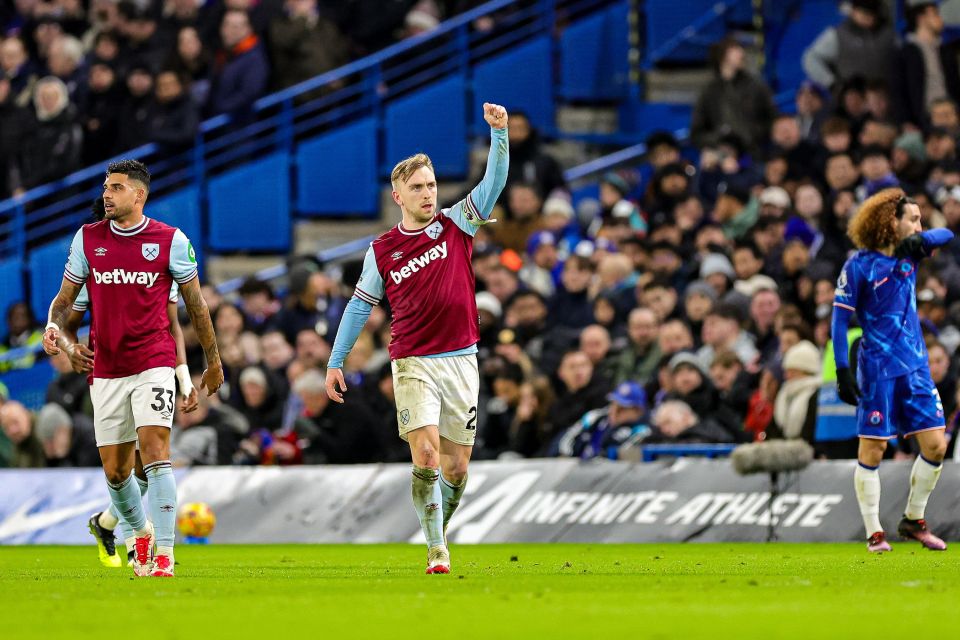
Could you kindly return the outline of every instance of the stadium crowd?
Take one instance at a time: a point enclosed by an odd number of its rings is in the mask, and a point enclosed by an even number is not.
[[[477,0],[93,0],[5,0],[0,3],[0,200],[61,177],[78,169],[149,142],[163,144],[169,152],[186,149],[194,140],[201,118],[224,113],[241,118],[259,96],[288,87],[409,37],[437,28],[441,20],[482,4]],[[492,29],[492,19],[476,28]]]
[[[695,105],[689,146],[663,130],[649,135],[645,161],[602,176],[596,198],[572,198],[558,162],[546,152],[536,130],[521,113],[511,112],[509,179],[493,223],[478,231],[473,254],[480,319],[481,392],[475,458],[558,456],[638,459],[641,446],[651,443],[738,443],[779,437],[809,440],[820,458],[856,457],[854,409],[837,400],[829,331],[837,276],[853,245],[844,231],[859,203],[879,190],[899,186],[920,203],[924,228],[947,227],[960,234],[960,163],[956,148],[960,127],[958,49],[940,41],[943,25],[936,2],[908,1],[909,33],[897,38],[879,0],[854,0],[848,20],[818,37],[803,59],[809,79],[797,88],[793,108],[778,113],[765,80],[748,70],[744,48],[731,38],[714,46],[714,76]],[[197,413],[178,414],[173,438],[174,464],[311,464],[408,460],[407,446],[398,439],[387,348],[390,336],[389,301],[376,308],[344,366],[349,392],[344,406],[328,401],[323,376],[338,322],[361,269],[357,260],[335,268],[306,259],[293,261],[283,297],[270,284],[250,278],[231,300],[204,286],[227,376],[219,396],[203,399]],[[14,400],[0,406],[0,460],[20,466],[96,464],[86,380],[60,355],[52,361],[60,374],[49,388],[46,406],[34,417]],[[960,250],[960,238],[921,265],[917,279],[917,302],[950,437],[957,426],[960,301]],[[8,313],[7,348],[26,344],[39,326],[25,304]],[[191,371],[202,372],[204,358],[185,316],[183,323]],[[913,456],[912,442],[902,440],[888,455]]]

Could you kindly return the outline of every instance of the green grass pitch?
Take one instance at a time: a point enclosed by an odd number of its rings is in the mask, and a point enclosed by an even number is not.
[[[956,637],[960,630],[960,555],[953,549],[941,554],[922,550],[917,544],[895,543],[894,553],[871,557],[862,545],[655,544],[615,545],[520,544],[453,547],[453,572],[446,576],[424,576],[425,550],[411,545],[306,546],[178,546],[176,579],[133,578],[131,569],[106,569],[97,564],[95,547],[0,547],[0,639],[114,637],[188,639],[225,638],[385,638],[452,639],[467,638],[713,638],[837,638]]]

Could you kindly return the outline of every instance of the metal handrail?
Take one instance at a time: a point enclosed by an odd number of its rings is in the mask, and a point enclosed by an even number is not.
[[[693,22],[675,34],[665,42],[648,54],[641,65],[642,71],[651,71],[658,62],[666,57],[678,47],[696,37],[699,32],[720,18],[734,7],[738,0],[718,1]]]

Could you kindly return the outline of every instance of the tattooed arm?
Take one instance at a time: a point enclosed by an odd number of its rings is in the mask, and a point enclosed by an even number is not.
[[[70,353],[76,343],[75,328],[70,318],[76,313],[72,307],[83,286],[64,277],[59,292],[51,303],[48,314],[48,323],[44,335],[45,350],[52,344]]]
[[[224,376],[217,346],[216,338],[207,305],[201,293],[199,278],[195,277],[188,282],[180,285],[180,292],[191,320],[207,359],[207,368],[203,373],[201,379],[201,388],[206,388],[208,396],[213,395],[223,383]]]

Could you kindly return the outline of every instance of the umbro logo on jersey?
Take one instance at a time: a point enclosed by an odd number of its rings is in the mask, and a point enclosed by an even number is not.
[[[110,271],[106,271],[100,272],[95,269],[91,269],[96,284],[136,284],[145,285],[148,289],[156,283],[159,273],[143,272],[133,272],[118,268]]]
[[[107,249],[103,247],[98,247],[94,252],[96,257],[102,257],[107,253]]]
[[[434,261],[445,259],[447,256],[447,243],[444,242],[439,245],[434,246],[421,255],[410,260],[402,267],[398,270],[389,272],[390,276],[396,284],[399,284],[405,279],[418,272],[418,271]]]
[[[391,258],[394,260],[398,260],[402,257],[403,253],[402,251],[398,251],[391,254]]]

